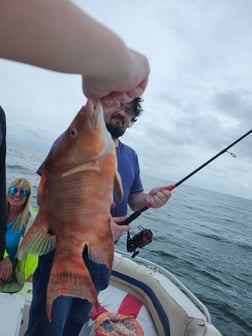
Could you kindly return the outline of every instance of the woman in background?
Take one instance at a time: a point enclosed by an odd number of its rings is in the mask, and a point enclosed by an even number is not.
[[[4,258],[0,263],[0,291],[7,292],[14,292],[19,291],[23,287],[25,280],[30,280],[37,266],[38,257],[27,253],[25,260],[18,260],[16,257],[16,253],[19,245],[23,237],[33,222],[33,217],[31,211],[31,186],[29,181],[24,178],[15,178],[10,184],[7,191],[7,214],[6,239],[6,246]]]

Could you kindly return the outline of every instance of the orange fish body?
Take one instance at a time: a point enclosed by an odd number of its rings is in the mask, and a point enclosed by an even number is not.
[[[90,275],[82,257],[83,248],[87,246],[89,256],[93,261],[105,264],[111,272],[114,249],[110,210],[113,201],[112,194],[114,188],[119,198],[123,197],[120,178],[117,169],[117,164],[114,144],[105,126],[101,103],[95,108],[91,100],[82,108],[54,148],[49,154],[43,166],[38,196],[39,212],[31,228],[23,240],[18,253],[21,257],[24,248],[35,254],[46,254],[55,247],[55,254],[47,288],[47,315],[50,321],[52,303],[57,296],[64,295],[87,299],[97,307],[97,294]]]

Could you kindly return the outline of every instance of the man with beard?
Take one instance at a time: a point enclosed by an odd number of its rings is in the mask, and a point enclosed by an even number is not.
[[[118,170],[122,180],[123,189],[124,193],[122,202],[118,200],[116,195],[114,194],[115,207],[110,210],[113,218],[112,227],[115,241],[118,240],[122,233],[129,230],[129,226],[122,226],[115,224],[125,220],[125,217],[119,218],[127,215],[127,204],[133,211],[137,211],[147,205],[153,208],[158,208],[166,204],[171,195],[171,192],[162,187],[153,188],[148,194],[144,193],[140,175],[140,171],[138,159],[136,152],[130,147],[119,140],[119,139],[126,131],[130,127],[135,123],[143,110],[141,104],[142,100],[141,97],[137,97],[125,105],[121,104],[120,108],[112,110],[104,105],[104,115],[106,126],[112,137],[115,144],[118,163]]]
[[[115,143],[118,162],[118,170],[121,176],[124,193],[123,200],[119,201],[114,194],[115,207],[111,209],[112,220],[111,224],[114,237],[114,242],[118,240],[123,232],[129,231],[130,226],[117,224],[127,219],[127,204],[134,211],[141,209],[146,205],[156,208],[160,207],[166,203],[171,196],[171,192],[162,187],[153,189],[147,194],[143,193],[143,188],[140,176],[140,171],[137,154],[132,148],[122,143],[119,139],[131,125],[135,122],[142,111],[141,103],[142,99],[138,97],[128,103],[117,108],[112,108],[104,105],[104,116],[106,125]],[[52,251],[47,254],[40,256],[38,266],[33,276],[33,294],[30,311],[28,329],[24,336],[42,336],[46,335],[55,336],[61,336],[78,335],[85,322],[89,320],[92,305],[89,301],[67,296],[61,296],[56,298],[53,304],[52,311],[52,321],[49,322],[46,315],[46,294],[48,281],[55,251]],[[87,250],[84,248],[83,255],[84,261],[89,271],[97,292],[98,293],[109,285],[109,272],[107,268],[104,264],[97,264],[88,258]],[[41,175],[42,164],[36,172]],[[52,146],[52,149],[59,139],[59,137]]]

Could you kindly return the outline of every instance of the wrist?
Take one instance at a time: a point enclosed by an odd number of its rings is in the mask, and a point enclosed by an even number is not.
[[[146,193],[145,198],[144,206],[149,208],[150,206],[151,208],[151,197],[148,193],[147,195]]]

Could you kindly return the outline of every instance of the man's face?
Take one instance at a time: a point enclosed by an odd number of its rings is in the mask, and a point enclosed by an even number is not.
[[[108,130],[111,134],[112,138],[118,138],[122,136],[131,123],[131,120],[133,116],[133,111],[130,104],[125,104],[114,110],[105,107],[104,110],[104,115],[106,126]]]

